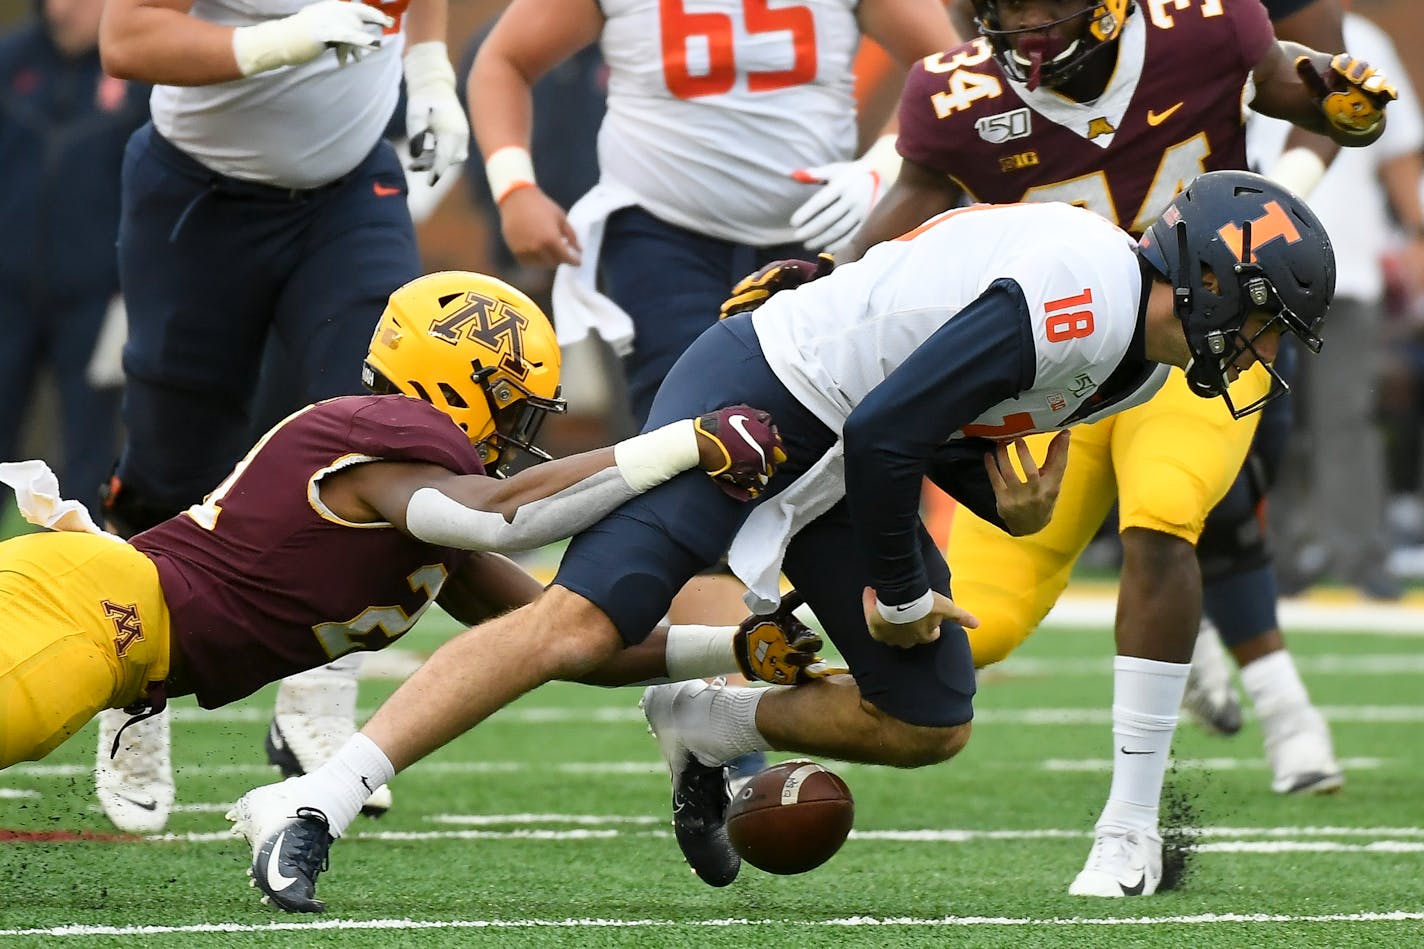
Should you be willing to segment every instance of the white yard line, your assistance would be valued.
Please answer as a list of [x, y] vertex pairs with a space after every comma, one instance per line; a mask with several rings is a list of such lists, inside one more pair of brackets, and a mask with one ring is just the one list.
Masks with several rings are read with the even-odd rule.
[[1310, 923], [1350, 924], [1355, 923], [1408, 922], [1424, 920], [1424, 912], [1392, 911], [1363, 913], [1303, 915], [1283, 914], [1214, 914], [1114, 917], [995, 917], [949, 916], [936, 918], [855, 916], [814, 921], [801, 920], [737, 918], [698, 920], [573, 918], [557, 919], [451, 920], [382, 919], [368, 920], [323, 919], [307, 922], [277, 922], [261, 924], [211, 923], [182, 926], [98, 926], [77, 924], [48, 928], [0, 930], [0, 937], [43, 937], [136, 936], [296, 932], [521, 929], [688, 929], [757, 926], [775, 927], [779, 931], [790, 929], [882, 929], [888, 927], [940, 928], [975, 927], [1071, 927]]

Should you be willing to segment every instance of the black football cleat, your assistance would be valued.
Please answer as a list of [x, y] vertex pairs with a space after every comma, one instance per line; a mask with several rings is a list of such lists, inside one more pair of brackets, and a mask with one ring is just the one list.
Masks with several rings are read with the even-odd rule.
[[704, 765], [683, 745], [674, 721], [674, 705], [681, 692], [695, 693], [714, 686], [695, 680], [687, 682], [652, 687], [646, 690], [640, 704], [667, 763], [673, 787], [672, 800], [675, 838], [688, 864], [699, 879], [713, 887], [724, 887], [736, 880], [742, 860], [730, 843], [725, 826], [725, 815], [731, 799], [725, 765]]
[[320, 913], [325, 910], [325, 903], [315, 898], [316, 878], [329, 867], [329, 852], [333, 840], [325, 813], [312, 807], [290, 807], [282, 785], [271, 785], [245, 794], [226, 816], [234, 823], [233, 834], [245, 837], [253, 847], [253, 859], [249, 869], [250, 885], [263, 892], [262, 902], [276, 906], [288, 912]]

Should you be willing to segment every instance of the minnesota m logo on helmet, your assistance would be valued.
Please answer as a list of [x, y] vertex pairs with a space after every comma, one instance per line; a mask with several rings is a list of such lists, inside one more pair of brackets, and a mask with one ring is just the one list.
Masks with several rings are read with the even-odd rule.
[[429, 335], [453, 345], [458, 345], [462, 338], [477, 342], [498, 355], [498, 365], [521, 381], [527, 376], [531, 368], [524, 358], [524, 330], [530, 321], [519, 309], [500, 299], [471, 291], [466, 296], [467, 305], [436, 318], [429, 326]]

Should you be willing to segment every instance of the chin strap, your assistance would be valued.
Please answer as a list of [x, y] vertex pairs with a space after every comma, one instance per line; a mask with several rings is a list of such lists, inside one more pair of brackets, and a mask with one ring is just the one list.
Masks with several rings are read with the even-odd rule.
[[110, 753], [111, 760], [116, 756], [122, 734], [127, 727], [162, 713], [166, 708], [167, 698], [165, 681], [150, 682], [144, 696], [130, 705], [123, 707], [123, 711], [131, 716], [119, 729], [115, 736]]

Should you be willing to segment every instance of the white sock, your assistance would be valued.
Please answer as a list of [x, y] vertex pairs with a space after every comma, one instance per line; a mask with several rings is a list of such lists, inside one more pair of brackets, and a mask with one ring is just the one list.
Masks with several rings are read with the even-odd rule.
[[325, 814], [332, 834], [339, 837], [356, 817], [370, 794], [394, 777], [394, 768], [384, 752], [367, 735], [357, 732], [343, 744], [333, 757], [318, 769], [294, 780], [299, 783], [299, 795], [301, 800], [310, 802]]
[[736, 626], [671, 625], [667, 634], [665, 658], [669, 682], [708, 678], [740, 671], [733, 652], [732, 642]]
[[770, 750], [770, 746], [762, 736], [755, 724], [757, 707], [770, 688], [757, 688], [722, 686], [709, 688], [701, 692], [679, 712], [684, 741], [702, 763], [712, 765], [724, 763], [749, 752]]
[[1289, 652], [1281, 649], [1261, 657], [1241, 668], [1240, 673], [1243, 686], [1259, 718], [1264, 720], [1280, 712], [1310, 706], [1310, 701], [1308, 693]]
[[1161, 792], [1190, 664], [1165, 662], [1118, 655], [1114, 662], [1113, 742], [1113, 774], [1108, 801], [1097, 823], [1097, 828], [1157, 829]]

